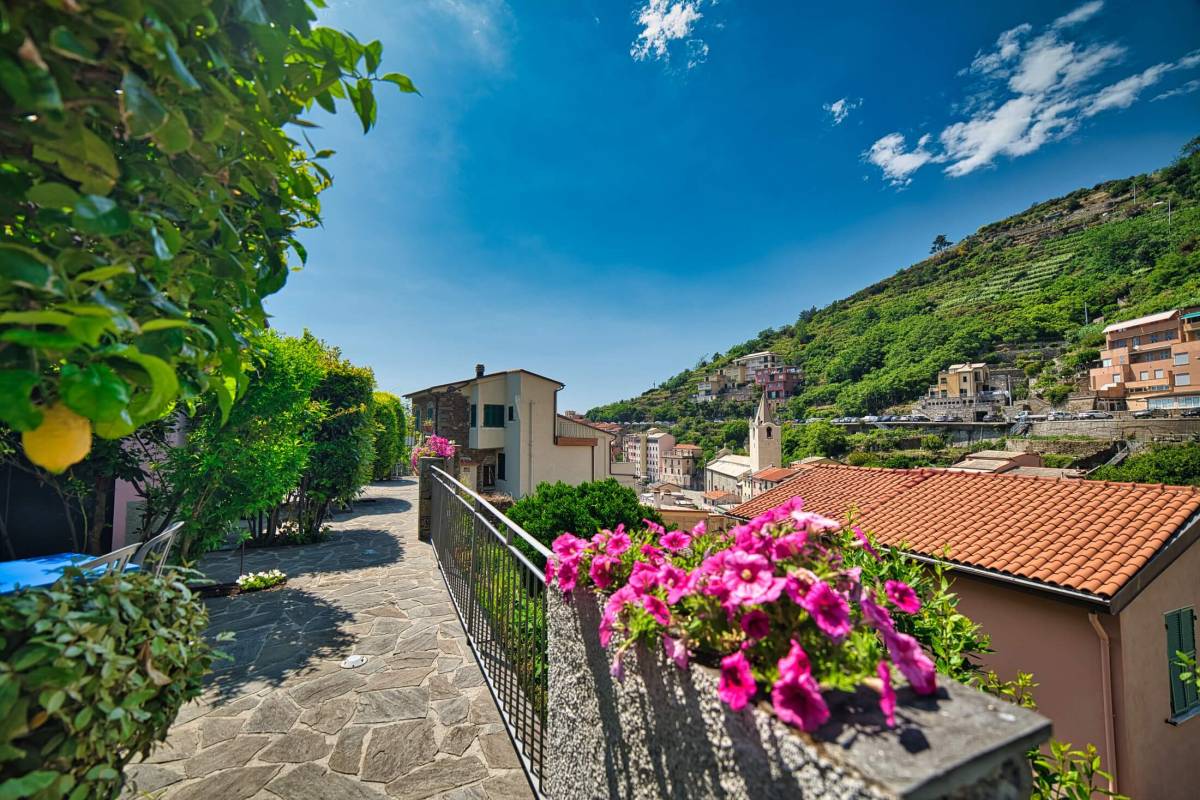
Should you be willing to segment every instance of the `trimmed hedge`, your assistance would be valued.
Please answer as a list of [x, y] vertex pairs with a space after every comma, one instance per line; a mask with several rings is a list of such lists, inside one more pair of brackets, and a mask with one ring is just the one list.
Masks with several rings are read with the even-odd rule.
[[123, 769], [136, 754], [148, 755], [155, 743], [163, 740], [180, 707], [202, 693], [202, 680], [215, 655], [202, 636], [209, 616], [201, 600], [172, 572], [160, 578], [148, 574], [118, 573], [86, 581], [76, 569], [54, 585], [0, 596], [0, 798], [113, 798], [121, 791]]

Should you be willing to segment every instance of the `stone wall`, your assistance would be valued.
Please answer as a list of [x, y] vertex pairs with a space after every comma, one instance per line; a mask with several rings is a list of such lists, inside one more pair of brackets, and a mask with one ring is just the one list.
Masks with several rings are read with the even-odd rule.
[[1065, 439], [1050, 440], [1028, 439], [1014, 439], [1010, 438], [1005, 441], [1005, 448], [1009, 451], [1027, 453], [1050, 453], [1068, 455], [1080, 458], [1090, 458], [1102, 453], [1108, 453], [1112, 448], [1112, 442], [1105, 440], [1087, 440]]
[[658, 648], [627, 652], [622, 683], [610, 676], [610, 655], [597, 641], [599, 610], [594, 596], [577, 591], [569, 603], [554, 589], [547, 593], [550, 674], [546, 795], [553, 800], [703, 798], [770, 800], [776, 798], [948, 798], [970, 800], [999, 797], [1014, 800], [1029, 797], [1031, 777], [1025, 753], [1050, 737], [1050, 722], [1044, 718], [944, 678], [935, 698], [917, 698], [907, 688], [899, 691], [898, 728], [884, 729], [876, 694], [865, 688], [836, 702], [830, 722], [813, 736], [781, 724], [764, 704], [733, 713], [716, 697], [717, 672], [697, 665], [687, 672], [676, 669]]
[[1177, 437], [1200, 436], [1200, 419], [1186, 418], [1165, 418], [1060, 421], [1062, 422], [1033, 422], [1029, 434], [1039, 436], [1051, 436], [1084, 435], [1100, 439], [1131, 439], [1148, 440], [1162, 436]]

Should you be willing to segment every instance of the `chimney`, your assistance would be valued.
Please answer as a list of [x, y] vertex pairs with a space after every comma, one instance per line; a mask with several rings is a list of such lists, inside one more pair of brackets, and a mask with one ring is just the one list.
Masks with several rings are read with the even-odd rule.
[[475, 364], [475, 377], [479, 378], [483, 377], [485, 370], [484, 364]]

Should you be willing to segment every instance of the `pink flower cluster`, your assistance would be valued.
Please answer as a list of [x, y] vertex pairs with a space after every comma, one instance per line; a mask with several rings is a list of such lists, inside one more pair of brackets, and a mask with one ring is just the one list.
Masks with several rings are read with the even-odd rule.
[[[855, 628], [871, 630], [878, 636], [874, 652], [886, 654], [868, 676], [880, 681], [880, 705], [889, 726], [895, 724], [896, 695], [892, 683], [893, 665], [920, 695], [936, 691], [935, 665], [914, 637], [898, 630], [892, 614], [916, 614], [922, 601], [908, 584], [888, 579], [882, 587], [864, 584], [860, 568], [847, 567], [833, 536], [841, 524], [805, 510], [799, 497], [725, 533], [707, 533], [703, 522], [688, 532], [671, 530], [646, 520], [644, 530], [631, 533], [622, 526], [597, 533], [587, 540], [565, 532], [552, 543], [553, 555], [546, 567], [547, 580], [567, 595], [586, 580], [605, 595], [599, 630], [602, 645], [616, 645], [611, 672], [620, 678], [622, 654], [638, 640], [661, 641], [668, 657], [681, 669], [686, 669], [697, 651], [717, 655], [721, 663], [717, 694], [734, 711], [745, 707], [764, 688], [779, 719], [813, 732], [830, 718], [817, 669], [827, 679], [851, 658], [848, 644]], [[860, 546], [879, 559], [863, 532], [855, 528], [848, 546]]]
[[418, 446], [411, 451], [410, 462], [413, 472], [417, 471], [420, 457], [427, 457], [452, 458], [456, 451], [457, 447], [453, 441], [436, 435], [430, 435]]

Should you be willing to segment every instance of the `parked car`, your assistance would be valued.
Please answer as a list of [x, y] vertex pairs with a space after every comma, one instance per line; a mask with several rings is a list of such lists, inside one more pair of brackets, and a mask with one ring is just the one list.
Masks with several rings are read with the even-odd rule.
[[993, 414], [988, 414], [983, 417], [982, 422], [1005, 422], [1005, 417], [1001, 415]]
[[923, 414], [914, 414], [909, 417], [909, 421], [916, 422], [931, 422], [931, 419], [927, 416]]
[[1113, 419], [1113, 415], [1106, 412], [1095, 410], [1077, 413], [1077, 418], [1083, 420], [1090, 420], [1095, 419], [1099, 420], [1108, 419]]
[[1182, 417], [1200, 417], [1200, 408], [1190, 408], [1182, 411], [1180, 415]]
[[876, 415], [868, 415], [861, 418], [862, 423], [873, 423], [881, 421], [880, 417]]
[[1164, 409], [1155, 408], [1153, 409], [1145, 409], [1133, 412], [1133, 418], [1137, 419], [1158, 418], [1164, 418], [1169, 416], [1168, 412]]
[[1046, 416], [1047, 421], [1072, 421], [1076, 419], [1076, 415], [1069, 412], [1054, 411]]

